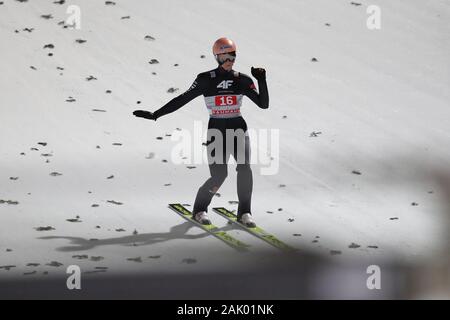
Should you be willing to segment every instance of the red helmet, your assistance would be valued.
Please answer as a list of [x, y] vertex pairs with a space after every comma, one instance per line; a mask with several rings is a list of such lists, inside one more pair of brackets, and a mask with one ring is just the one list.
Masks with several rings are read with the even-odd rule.
[[236, 46], [234, 42], [232, 40], [225, 37], [222, 37], [215, 41], [214, 45], [213, 46], [213, 54], [216, 56], [220, 54], [228, 53], [232, 52], [236, 52]]

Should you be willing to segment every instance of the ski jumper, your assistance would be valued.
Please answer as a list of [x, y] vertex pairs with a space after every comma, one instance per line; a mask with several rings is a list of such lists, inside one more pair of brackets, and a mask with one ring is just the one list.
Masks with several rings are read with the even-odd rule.
[[[209, 114], [207, 150], [209, 168], [211, 176], [198, 190], [194, 205], [193, 215], [201, 211], [206, 211], [214, 195], [218, 190], [227, 176], [227, 167], [229, 156], [233, 156], [237, 164], [237, 190], [239, 203], [238, 210], [238, 217], [245, 213], [251, 213], [251, 200], [253, 184], [252, 172], [250, 166], [250, 143], [247, 131], [247, 125], [240, 112], [243, 96], [247, 96], [260, 108], [267, 109], [269, 105], [269, 99], [267, 85], [265, 78], [258, 80], [259, 94], [250, 76], [234, 71], [227, 71], [220, 66], [213, 70], [200, 73], [187, 91], [173, 99], [154, 113], [157, 118], [177, 110], [198, 96], [203, 94]], [[222, 133], [223, 141], [221, 150], [215, 142], [217, 132]], [[229, 135], [230, 131], [237, 134]], [[231, 144], [233, 148], [227, 148]]]

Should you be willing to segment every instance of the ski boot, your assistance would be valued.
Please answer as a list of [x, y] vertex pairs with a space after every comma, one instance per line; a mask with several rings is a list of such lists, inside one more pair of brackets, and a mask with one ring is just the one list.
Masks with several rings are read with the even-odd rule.
[[211, 223], [211, 222], [208, 217], [206, 212], [204, 211], [200, 211], [193, 215], [193, 219], [197, 222], [203, 225], [210, 225]]
[[249, 228], [255, 228], [256, 226], [255, 222], [252, 220], [252, 216], [250, 213], [246, 213], [238, 217], [237, 221], [243, 225]]

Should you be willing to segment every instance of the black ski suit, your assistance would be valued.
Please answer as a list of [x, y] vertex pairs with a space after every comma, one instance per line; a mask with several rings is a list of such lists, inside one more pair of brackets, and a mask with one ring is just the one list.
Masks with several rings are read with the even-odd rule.
[[[199, 188], [194, 204], [193, 213], [195, 214], [201, 211], [206, 211], [214, 195], [227, 177], [227, 165], [230, 154], [236, 159], [237, 167], [237, 190], [239, 202], [238, 211], [238, 217], [245, 213], [251, 213], [251, 198], [253, 185], [252, 172], [250, 166], [250, 144], [247, 132], [247, 125], [240, 112], [243, 96], [247, 96], [261, 108], [267, 109], [269, 105], [269, 98], [265, 75], [258, 80], [259, 94], [250, 76], [232, 70], [227, 72], [221, 66], [216, 69], [199, 74], [192, 85], [187, 91], [173, 99], [153, 114], [157, 118], [177, 110], [199, 95], [203, 95], [210, 114], [208, 126], [208, 134], [207, 149], [211, 177]], [[215, 141], [217, 132], [222, 133], [223, 141], [222, 147], [218, 147]], [[236, 134], [227, 139], [227, 128]], [[230, 143], [234, 143], [232, 148], [226, 148]]]

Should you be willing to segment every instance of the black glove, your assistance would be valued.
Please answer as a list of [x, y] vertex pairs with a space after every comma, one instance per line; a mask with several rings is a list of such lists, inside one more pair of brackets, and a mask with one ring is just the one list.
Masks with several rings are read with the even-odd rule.
[[251, 67], [251, 72], [254, 77], [258, 80], [265, 80], [266, 76], [266, 72], [264, 68], [257, 68]]
[[156, 121], [157, 117], [151, 112], [143, 110], [136, 110], [133, 113], [136, 117], [140, 117]]

